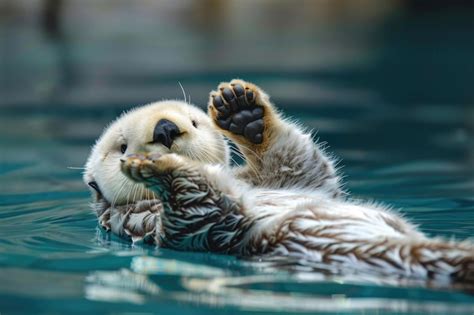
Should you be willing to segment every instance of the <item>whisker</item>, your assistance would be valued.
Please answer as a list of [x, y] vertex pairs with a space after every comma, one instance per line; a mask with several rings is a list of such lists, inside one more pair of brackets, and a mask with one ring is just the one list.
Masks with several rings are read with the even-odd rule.
[[179, 80], [178, 83], [182, 91], [184, 99], [184, 102], [187, 103], [186, 94], [184, 89], [181, 83], [180, 82]]
[[[246, 162], [245, 163], [242, 167], [248, 167], [257, 178], [258, 180], [262, 180], [262, 178], [259, 171], [257, 167], [246, 158], [245, 154], [244, 154], [233, 147], [230, 147], [231, 153], [233, 153]], [[231, 159], [236, 165], [240, 164], [235, 161], [231, 154]], [[263, 162], [263, 161], [259, 156], [258, 159], [259, 161]], [[247, 151], [251, 152], [256, 155], [251, 149]]]
[[66, 167], [67, 169], [74, 170], [84, 170], [87, 168], [83, 167], [79, 167], [70, 166]]
[[132, 202], [130, 203], [134, 203], [136, 202], [137, 194], [137, 193], [140, 188], [141, 187], [137, 184], [135, 184], [134, 187], [132, 198]]
[[111, 206], [115, 207], [116, 202], [118, 198], [124, 189], [127, 183], [127, 180], [123, 180], [117, 192], [115, 193], [111, 203]]
[[243, 148], [250, 153], [258, 160], [261, 162], [263, 162], [263, 159], [254, 151], [247, 146], [242, 144], [239, 144], [238, 146]]

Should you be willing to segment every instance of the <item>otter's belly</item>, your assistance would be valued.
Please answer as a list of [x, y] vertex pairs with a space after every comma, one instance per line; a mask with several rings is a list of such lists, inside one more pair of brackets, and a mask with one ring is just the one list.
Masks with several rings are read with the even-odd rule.
[[256, 226], [258, 230], [273, 231], [284, 226], [288, 226], [288, 233], [294, 232], [308, 238], [324, 238], [329, 235], [335, 236], [342, 241], [355, 241], [381, 239], [395, 239], [408, 237], [417, 238], [424, 237], [416, 228], [399, 216], [383, 206], [371, 203], [331, 198], [323, 193], [285, 190], [260, 190], [255, 192], [254, 206], [249, 209], [250, 214], [256, 218], [258, 223]]

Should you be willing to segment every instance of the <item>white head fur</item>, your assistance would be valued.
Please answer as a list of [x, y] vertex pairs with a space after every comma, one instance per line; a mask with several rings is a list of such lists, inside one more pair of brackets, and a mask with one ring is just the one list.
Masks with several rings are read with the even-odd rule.
[[[131, 181], [120, 171], [120, 160], [133, 153], [157, 153], [164, 154], [172, 152], [192, 159], [215, 164], [228, 164], [229, 158], [229, 150], [225, 139], [213, 126], [210, 119], [201, 109], [181, 101], [161, 101], [133, 109], [123, 114], [105, 129], [103, 133], [94, 146], [85, 167], [84, 182], [92, 187], [97, 186], [92, 191], [95, 195], [97, 200], [104, 199], [114, 205], [123, 205], [141, 200], [154, 198], [153, 194], [142, 186]], [[157, 123], [163, 119], [171, 121], [179, 128], [179, 134], [169, 148], [162, 144], [154, 141], [154, 129]]]

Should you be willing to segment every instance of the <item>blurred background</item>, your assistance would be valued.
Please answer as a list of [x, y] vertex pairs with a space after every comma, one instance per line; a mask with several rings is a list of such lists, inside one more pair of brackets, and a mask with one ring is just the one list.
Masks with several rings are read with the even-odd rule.
[[[0, 298], [14, 310], [20, 305], [49, 305], [55, 312], [72, 311], [55, 300], [55, 296], [65, 295], [75, 303], [86, 303], [85, 310], [96, 311], [102, 306], [89, 301], [112, 298], [104, 295], [85, 294], [82, 285], [99, 269], [116, 270], [130, 267], [130, 246], [119, 240], [108, 240], [96, 235], [96, 219], [88, 207], [89, 195], [81, 179], [81, 169], [95, 140], [106, 125], [125, 109], [163, 99], [183, 99], [180, 82], [192, 103], [205, 108], [209, 92], [220, 82], [237, 77], [260, 85], [284, 113], [314, 129], [316, 138], [329, 143], [329, 151], [340, 157], [348, 188], [354, 195], [386, 202], [398, 208], [430, 235], [473, 237], [474, 228], [474, 0], [259, 0], [161, 0], [0, 0], [0, 266], [5, 272], [0, 272]], [[327, 286], [292, 287], [284, 292], [297, 291], [330, 298], [320, 305], [330, 305], [333, 292], [350, 297], [389, 297], [395, 295], [402, 300], [425, 299], [429, 294], [410, 290], [384, 293], [364, 286], [356, 288], [332, 282]], [[229, 258], [205, 258], [197, 255], [142, 249], [146, 254], [218, 266], [227, 272], [231, 266], [238, 275], [250, 273], [252, 269]], [[432, 296], [434, 300], [474, 302], [471, 297], [449, 293]], [[277, 285], [266, 284], [266, 290], [283, 294]], [[176, 278], [158, 279], [155, 283], [177, 283]], [[127, 307], [117, 303], [112, 310], [121, 311]], [[117, 248], [128, 252], [118, 259]], [[456, 310], [445, 305], [444, 313]], [[238, 295], [233, 301], [243, 301]]]
[[[1, 104], [7, 106], [23, 105], [42, 106], [57, 104], [94, 105], [113, 102], [131, 105], [158, 99], [180, 96], [175, 83], [180, 80], [198, 104], [206, 101], [206, 92], [220, 81], [237, 76], [263, 82], [270, 81], [293, 84], [286, 90], [265, 85], [273, 94], [294, 100], [294, 95], [318, 100], [343, 98], [347, 93], [338, 93], [340, 89], [348, 89], [347, 98], [359, 102], [376, 97], [399, 104], [472, 104], [473, 100], [473, 1], [371, 0], [260, 1], [240, 0], [229, 1], [211, 0], [196, 1], [186, 0], [165, 1], [137, 0], [2, 0], [0, 4], [2, 60]], [[307, 84], [311, 85], [312, 95], [300, 95], [303, 90]]]
[[[413, 138], [431, 136], [423, 134], [424, 125], [433, 122], [458, 123], [452, 133], [437, 141], [456, 143], [464, 146], [462, 157], [473, 163], [472, 143], [474, 90], [474, 0], [439, 1], [405, 0], [322, 0], [306, 1], [264, 0], [260, 1], [182, 0], [157, 1], [145, 0], [1, 0], [0, 5], [0, 109], [3, 117], [12, 116], [2, 124], [11, 133], [26, 132], [30, 139], [32, 134], [63, 140], [68, 144], [97, 136], [103, 124], [125, 109], [157, 100], [183, 97], [178, 82], [182, 84], [191, 101], [200, 106], [206, 105], [208, 92], [220, 82], [236, 77], [255, 82], [267, 90], [280, 107], [290, 110], [315, 110], [314, 115], [336, 112], [337, 117], [350, 118], [350, 124], [357, 124], [357, 114], [371, 115], [370, 124], [359, 123], [353, 133], [359, 132], [358, 141], [378, 141], [380, 146], [390, 140], [389, 147], [406, 148], [408, 140], [395, 133], [387, 139], [374, 129], [387, 128], [384, 119], [396, 117], [406, 118], [397, 126], [402, 131], [413, 119], [418, 128], [408, 137]], [[310, 126], [319, 130], [347, 128], [345, 121], [332, 123], [328, 120]], [[68, 115], [72, 113], [79, 119], [67, 123], [61, 113]], [[86, 156], [84, 152], [73, 164], [81, 164]], [[23, 132], [10, 127], [18, 122]]]

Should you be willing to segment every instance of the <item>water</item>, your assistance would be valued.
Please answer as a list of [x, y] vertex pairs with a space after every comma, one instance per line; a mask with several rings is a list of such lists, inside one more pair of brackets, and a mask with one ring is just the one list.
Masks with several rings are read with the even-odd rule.
[[[245, 313], [281, 311], [296, 312], [367, 310], [411, 311], [468, 312], [474, 308], [474, 297], [463, 292], [376, 285], [372, 282], [328, 279], [309, 274], [288, 274], [267, 270], [258, 263], [243, 262], [230, 257], [207, 254], [183, 253], [148, 247], [134, 247], [118, 239], [110, 238], [98, 231], [95, 218], [88, 207], [89, 195], [80, 179], [80, 171], [67, 166], [81, 166], [96, 135], [113, 115], [96, 110], [80, 109], [73, 113], [57, 107], [43, 114], [34, 111], [30, 114], [14, 109], [4, 110], [1, 121], [1, 144], [9, 150], [2, 152], [0, 215], [1, 228], [0, 265], [0, 298], [2, 311], [31, 313], [46, 312], [68, 313], [75, 312], [176, 312], [205, 313], [218, 309]], [[308, 109], [288, 107], [287, 113], [318, 129], [321, 139], [329, 142], [333, 151], [341, 157], [350, 190], [356, 195], [368, 197], [403, 208], [402, 212], [428, 234], [464, 238], [472, 236], [474, 231], [474, 173], [472, 149], [465, 141], [473, 141], [463, 120], [468, 113], [461, 115], [459, 107], [440, 107], [426, 118], [425, 106], [411, 107], [410, 111], [421, 114], [409, 116], [380, 114], [396, 110], [392, 105], [341, 105], [336, 109], [331, 105]], [[419, 118], [426, 120], [420, 131]], [[81, 135], [84, 129], [92, 130], [86, 135]], [[215, 268], [208, 273], [206, 268]]]
[[[459, 13], [441, 25], [439, 17], [393, 18], [364, 40], [341, 34], [351, 29], [350, 25], [333, 32], [310, 35], [311, 26], [304, 26], [300, 32], [280, 34], [294, 46], [278, 47], [280, 39], [261, 30], [248, 39], [245, 32], [236, 35], [240, 45], [212, 53], [229, 40], [223, 35], [183, 26], [167, 35], [168, 29], [158, 30], [160, 36], [169, 36], [167, 43], [181, 52], [178, 56], [171, 55], [172, 49], [143, 44], [127, 54], [140, 56], [123, 65], [123, 57], [113, 44], [97, 41], [92, 48], [83, 48], [81, 40], [44, 44], [37, 32], [22, 26], [15, 30], [15, 36], [33, 39], [16, 44], [11, 32], [5, 36], [12, 43], [7, 70], [9, 80], [4, 81], [0, 113], [0, 314], [81, 313], [141, 314], [156, 313], [168, 314], [253, 313], [389, 314], [400, 313], [473, 314], [474, 295], [452, 288], [431, 288], [415, 283], [392, 284], [376, 278], [326, 278], [315, 273], [288, 273], [259, 262], [240, 261], [236, 258], [205, 253], [186, 253], [144, 246], [135, 246], [101, 232], [88, 205], [89, 194], [81, 179], [81, 169], [92, 144], [105, 125], [126, 108], [158, 99], [181, 97], [177, 81], [181, 82], [196, 104], [205, 104], [208, 92], [219, 82], [237, 76], [260, 84], [286, 114], [317, 130], [320, 140], [328, 142], [331, 152], [341, 159], [341, 171], [346, 174], [347, 188], [356, 196], [391, 204], [428, 234], [462, 239], [474, 236], [474, 95], [472, 91], [473, 70], [470, 19]], [[226, 61], [247, 54], [247, 46], [263, 36], [269, 36], [257, 46], [255, 57], [238, 59], [241, 67]], [[52, 61], [60, 63], [59, 73], [47, 73]], [[44, 55], [29, 60], [32, 51], [42, 51]], [[258, 52], [276, 50], [273, 59]], [[151, 58], [159, 50], [163, 60]], [[347, 46], [343, 51], [338, 50], [341, 40]], [[191, 50], [199, 54], [187, 58]], [[176, 32], [185, 39], [177, 41]], [[441, 42], [437, 34], [445, 34]]]

